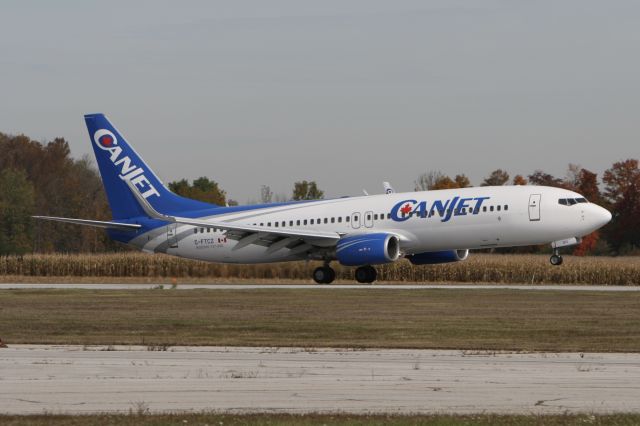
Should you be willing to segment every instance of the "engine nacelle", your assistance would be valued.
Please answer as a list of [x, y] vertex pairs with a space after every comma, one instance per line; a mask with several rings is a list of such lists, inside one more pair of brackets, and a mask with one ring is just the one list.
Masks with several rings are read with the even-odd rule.
[[374, 233], [353, 236], [344, 238], [338, 241], [336, 248], [336, 256], [341, 265], [352, 266], [379, 264], [388, 263], [396, 261], [400, 256], [400, 246], [398, 237], [394, 235], [385, 233]]
[[466, 260], [469, 254], [469, 250], [449, 250], [451, 251], [428, 252], [415, 254], [406, 256], [406, 257], [412, 264], [417, 265], [437, 264], [454, 262]]

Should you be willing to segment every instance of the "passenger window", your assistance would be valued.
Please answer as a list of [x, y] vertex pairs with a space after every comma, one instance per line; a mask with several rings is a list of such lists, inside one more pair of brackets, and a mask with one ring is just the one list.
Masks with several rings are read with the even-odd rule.
[[286, 227], [286, 221], [282, 221], [281, 225], [283, 226], [281, 227]]
[[194, 228], [194, 233], [196, 233], [197, 235], [198, 229], [196, 228]]
[[335, 223], [335, 219], [333, 216], [331, 219], [331, 223]]
[[278, 221], [277, 223], [276, 221], [274, 224], [275, 227], [278, 227], [279, 225]]
[[504, 205], [504, 210], [507, 211], [508, 209], [508, 205]]
[[487, 212], [487, 206], [483, 206], [483, 212]]
[[204, 228], [200, 228], [200, 233], [204, 233]]
[[296, 223], [297, 226], [300, 226], [301, 223], [300, 220], [297, 220]]
[[497, 211], [501, 211], [501, 207], [499, 204], [497, 207]]
[[378, 220], [378, 214], [374, 214], [374, 220]]
[[324, 224], [327, 224], [328, 222], [328, 218], [324, 218]]
[[346, 222], [350, 222], [350, 217], [348, 216], [346, 216], [345, 219]]
[[494, 206], [490, 206], [490, 211], [493, 212], [494, 210]]
[[268, 222], [267, 225], [269, 227], [271, 227], [271, 222]]
[[263, 225], [264, 227], [264, 223], [260, 223], [261, 228]]
[[307, 225], [307, 221], [306, 218], [303, 222], [304, 225]]
[[315, 224], [314, 223], [314, 219], [311, 219], [310, 222], [311, 225]]

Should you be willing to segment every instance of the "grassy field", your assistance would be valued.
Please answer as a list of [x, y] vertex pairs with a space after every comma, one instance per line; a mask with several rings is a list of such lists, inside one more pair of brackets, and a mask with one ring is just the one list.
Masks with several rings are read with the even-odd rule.
[[[236, 280], [302, 280], [310, 283], [311, 272], [318, 264], [314, 262], [296, 262], [254, 265], [213, 264], [176, 258], [164, 255], [156, 255], [129, 252], [125, 253], [74, 255], [29, 255], [22, 257], [0, 257], [0, 281], [31, 280], [35, 281], [104, 278], [112, 282], [134, 279], [175, 279], [181, 281], [202, 280], [213, 282]], [[571, 284], [627, 285], [640, 285], [640, 257], [565, 257], [565, 263], [560, 267], [551, 267], [547, 255], [491, 255], [473, 253], [467, 261], [443, 265], [413, 266], [407, 260], [377, 267], [379, 281], [400, 282], [511, 283], [546, 284], [560, 283]], [[338, 280], [353, 280], [353, 268], [341, 267], [334, 262]]]
[[311, 288], [307, 290], [149, 290], [125, 291], [62, 290], [21, 290], [0, 292], [0, 337], [8, 343], [179, 345], [208, 345], [255, 346], [440, 348], [530, 351], [640, 351], [640, 293], [490, 290], [404, 290], [392, 291], [371, 289], [328, 291]]
[[243, 415], [195, 414], [145, 415], [108, 415], [81, 416], [44, 415], [34, 416], [0, 416], [0, 424], [7, 426], [25, 425], [30, 426], [50, 425], [55, 426], [128, 425], [208, 425], [271, 425], [342, 425], [346, 426], [367, 425], [388, 425], [392, 426], [419, 425], [449, 426], [458, 425], [532, 426], [543, 425], [557, 426], [590, 425], [602, 426], [609, 425], [640, 425], [640, 414], [592, 415], [588, 414], [574, 415], [570, 414], [556, 415], [494, 415], [488, 414], [466, 415], [440, 415], [422, 416], [418, 415], [398, 416], [364, 415], [319, 415], [315, 414], [307, 415], [267, 414]]

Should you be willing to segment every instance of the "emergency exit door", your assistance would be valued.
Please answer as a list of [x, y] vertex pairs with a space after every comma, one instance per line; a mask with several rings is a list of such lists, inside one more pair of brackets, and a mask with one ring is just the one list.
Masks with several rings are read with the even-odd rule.
[[177, 224], [173, 224], [167, 225], [167, 237], [168, 247], [171, 248], [178, 248], [177, 229]]
[[530, 221], [540, 221], [540, 208], [541, 194], [531, 194], [529, 202], [529, 215]]

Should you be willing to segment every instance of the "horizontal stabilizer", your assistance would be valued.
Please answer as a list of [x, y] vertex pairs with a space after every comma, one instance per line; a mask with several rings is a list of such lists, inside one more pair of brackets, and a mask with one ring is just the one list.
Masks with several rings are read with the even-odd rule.
[[54, 221], [75, 224], [95, 227], [109, 229], [129, 230], [132, 231], [141, 228], [141, 225], [137, 224], [122, 223], [116, 222], [104, 221], [90, 220], [70, 218], [54, 217], [44, 216], [32, 216], [33, 218], [38, 219]]

